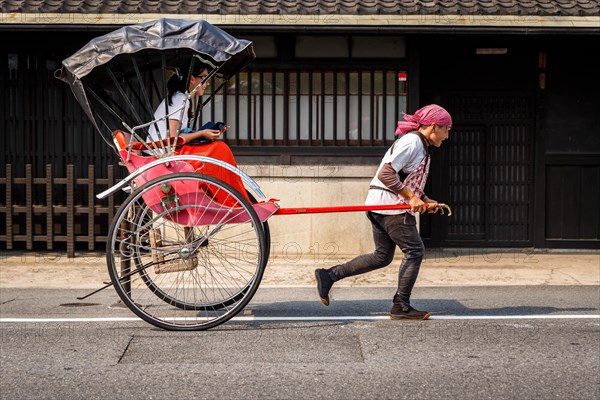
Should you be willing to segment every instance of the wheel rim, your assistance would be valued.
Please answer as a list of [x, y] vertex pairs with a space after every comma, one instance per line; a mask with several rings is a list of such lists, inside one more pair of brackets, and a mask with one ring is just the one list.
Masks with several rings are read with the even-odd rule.
[[[184, 173], [159, 178], [147, 183], [132, 193], [118, 212], [111, 228], [107, 249], [109, 272], [115, 288], [123, 300], [136, 314], [152, 324], [167, 329], [206, 329], [224, 322], [241, 310], [253, 296], [260, 282], [266, 262], [265, 235], [263, 227], [250, 204], [230, 186], [211, 177]], [[175, 201], [165, 206], [161, 203], [162, 210], [148, 205], [153, 194], [165, 192], [165, 186], [172, 191], [161, 195]], [[224, 206], [212, 200], [207, 192], [225, 194], [235, 201], [235, 206]], [[190, 216], [208, 223], [193, 225], [180, 223]], [[190, 198], [189, 186], [210, 188], [210, 190], [196, 190]], [[210, 217], [210, 212], [215, 213], [216, 217]]]

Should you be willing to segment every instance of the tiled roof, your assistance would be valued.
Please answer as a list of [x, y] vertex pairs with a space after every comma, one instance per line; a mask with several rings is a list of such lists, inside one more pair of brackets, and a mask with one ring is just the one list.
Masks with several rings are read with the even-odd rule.
[[327, 15], [332, 14], [345, 15], [482, 15], [591, 17], [600, 16], [600, 1], [596, 0], [443, 0], [436, 1], [432, 0], [207, 0], [44, 0], [1, 0], [0, 5], [0, 13], [79, 13], [102, 14], [184, 14], [225, 15], [229, 14], [262, 15]]

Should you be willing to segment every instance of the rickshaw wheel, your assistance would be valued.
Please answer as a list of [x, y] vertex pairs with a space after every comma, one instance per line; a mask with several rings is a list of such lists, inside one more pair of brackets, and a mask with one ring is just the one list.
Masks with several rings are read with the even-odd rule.
[[[234, 304], [242, 298], [246, 293], [252, 282], [251, 282], [231, 297], [222, 301], [207, 304], [191, 302], [186, 302], [170, 295], [169, 293], [162, 290], [160, 286], [154, 283], [152, 274], [148, 273], [144, 267], [144, 261], [140, 253], [137, 253], [133, 260], [135, 269], [139, 269], [139, 273], [141, 278], [151, 291], [158, 297], [165, 302], [181, 309], [202, 311], [218, 309]], [[135, 218], [139, 225], [150, 223], [152, 216], [152, 210], [148, 207], [139, 210], [139, 216]], [[149, 234], [136, 238], [141, 242], [151, 247], [154, 246], [149, 239]], [[159, 265], [164, 264], [164, 261], [158, 264]], [[153, 262], [157, 261], [153, 259]]]
[[[155, 294], [163, 300], [179, 308], [191, 310], [207, 310], [207, 306], [210, 309], [219, 309], [233, 304], [240, 300], [247, 292], [252, 282], [251, 282], [232, 297], [219, 303], [210, 304], [209, 306], [190, 303], [184, 303], [166, 293], [153, 283], [151, 276], [142, 267], [140, 274], [145, 283], [149, 286], [151, 290], [155, 291]], [[270, 252], [270, 230], [267, 220], [262, 223], [265, 239], [265, 265], [268, 261]], [[151, 211], [149, 207], [144, 210], [140, 210], [140, 218], [137, 218], [139, 224], [143, 224], [149, 214], [151, 219]], [[256, 199], [250, 192], [246, 191], [246, 193], [252, 204], [256, 203]], [[144, 263], [136, 256], [135, 263], [137, 269]]]
[[[232, 187], [214, 177], [192, 173], [178, 173], [157, 178], [144, 184], [131, 193], [117, 212], [111, 226], [107, 242], [107, 264], [112, 283], [124, 303], [140, 318], [160, 328], [172, 330], [203, 330], [219, 325], [236, 315], [253, 297], [260, 283], [268, 259], [264, 227], [250, 203]], [[216, 196], [227, 201], [215, 202]]]

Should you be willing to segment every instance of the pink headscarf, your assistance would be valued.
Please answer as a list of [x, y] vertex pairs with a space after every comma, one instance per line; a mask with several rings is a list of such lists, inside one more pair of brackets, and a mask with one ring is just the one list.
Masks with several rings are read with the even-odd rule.
[[404, 121], [398, 121], [397, 128], [395, 132], [395, 136], [399, 136], [411, 131], [417, 130], [421, 125], [428, 126], [434, 124], [444, 126], [452, 124], [452, 119], [449, 113], [443, 108], [435, 104], [430, 104], [416, 111], [413, 115], [405, 114], [404, 117]]

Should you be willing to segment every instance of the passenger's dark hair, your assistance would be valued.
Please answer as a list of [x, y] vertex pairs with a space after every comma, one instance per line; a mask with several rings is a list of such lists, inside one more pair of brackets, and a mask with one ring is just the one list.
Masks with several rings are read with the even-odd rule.
[[210, 71], [211, 67], [208, 65], [197, 59], [193, 59], [178, 67], [176, 72], [172, 75], [167, 84], [167, 97], [169, 106], [174, 104], [172, 103], [174, 94], [178, 92], [185, 93], [189, 84], [188, 75], [190, 71], [190, 63], [193, 63], [192, 76], [199, 76], [202, 71], [206, 69]]

